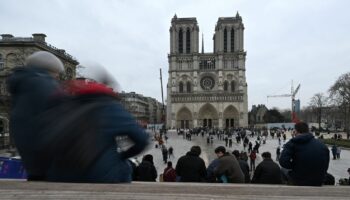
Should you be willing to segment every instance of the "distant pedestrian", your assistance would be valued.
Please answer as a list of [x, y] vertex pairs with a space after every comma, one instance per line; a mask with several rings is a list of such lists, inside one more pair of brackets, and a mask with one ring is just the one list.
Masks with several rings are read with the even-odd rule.
[[174, 150], [172, 146], [170, 146], [168, 150], [168, 157], [170, 160], [171, 155], [174, 159], [175, 156], [174, 155]]
[[331, 149], [333, 157], [333, 160], [337, 159], [337, 146], [334, 144]]
[[279, 145], [276, 150], [276, 161], [279, 161], [280, 156], [281, 152], [281, 149]]
[[251, 152], [253, 149], [253, 145], [251, 141], [248, 143], [248, 153], [252, 153]]
[[167, 163], [168, 155], [168, 150], [165, 145], [163, 145], [162, 150], [163, 161], [165, 165]]
[[337, 154], [336, 152], [337, 158], [338, 159], [340, 159], [341, 149], [339, 145], [337, 148]]
[[250, 154], [249, 156], [250, 160], [250, 171], [255, 171], [255, 164], [256, 156], [256, 152], [254, 149]]

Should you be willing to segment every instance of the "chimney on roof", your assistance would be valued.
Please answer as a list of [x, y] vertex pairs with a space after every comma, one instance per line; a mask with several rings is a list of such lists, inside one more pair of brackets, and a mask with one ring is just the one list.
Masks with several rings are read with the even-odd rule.
[[10, 39], [14, 37], [12, 34], [3, 34], [1, 35], [3, 40]]
[[45, 42], [46, 35], [42, 33], [35, 33], [33, 34], [32, 34], [34, 41], [41, 42]]

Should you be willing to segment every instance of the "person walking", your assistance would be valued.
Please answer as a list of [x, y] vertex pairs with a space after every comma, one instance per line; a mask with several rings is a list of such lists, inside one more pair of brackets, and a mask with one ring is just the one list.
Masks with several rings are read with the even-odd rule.
[[274, 162], [271, 158], [271, 153], [269, 152], [264, 152], [263, 154], [262, 152], [263, 162], [259, 163], [254, 172], [254, 175], [252, 179], [252, 183], [267, 184], [282, 184], [282, 181], [281, 170], [278, 164]]
[[280, 156], [281, 152], [281, 149], [279, 145], [276, 150], [276, 161], [279, 161]]
[[320, 141], [314, 138], [313, 134], [309, 133], [308, 123], [300, 122], [295, 125], [295, 137], [290, 140], [286, 143], [279, 159], [280, 166], [288, 170], [283, 170], [284, 174], [288, 181], [295, 185], [310, 186], [321, 186], [324, 180], [328, 169], [329, 163], [329, 151], [326, 145], [325, 145]]
[[250, 160], [250, 171], [255, 171], [255, 166], [256, 154], [256, 150], [253, 150], [250, 154], [249, 156]]
[[337, 146], [334, 144], [331, 149], [333, 157], [333, 160], [336, 160], [337, 158]]
[[166, 146], [164, 144], [162, 147], [162, 155], [164, 164], [167, 164], [168, 156], [168, 150]]
[[336, 152], [337, 158], [338, 159], [340, 159], [341, 149], [339, 145], [337, 148], [337, 154]]
[[189, 152], [187, 152], [185, 156], [180, 157], [175, 168], [177, 176], [179, 176], [179, 181], [182, 182], [204, 182], [206, 178], [206, 169], [205, 164], [203, 159], [198, 156], [201, 154], [201, 148], [198, 146], [192, 146]]

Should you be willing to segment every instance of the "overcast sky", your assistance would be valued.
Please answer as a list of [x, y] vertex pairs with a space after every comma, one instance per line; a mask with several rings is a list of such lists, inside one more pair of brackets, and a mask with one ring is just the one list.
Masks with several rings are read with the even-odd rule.
[[315, 93], [326, 92], [340, 75], [350, 71], [350, 1], [343, 0], [196, 0], [50, 0], [0, 0], [0, 34], [8, 33], [18, 37], [30, 37], [32, 33], [43, 33], [47, 35], [46, 41], [53, 46], [64, 49], [79, 60], [94, 60], [104, 65], [115, 77], [119, 82], [123, 90], [129, 92], [133, 91], [161, 100], [159, 73], [159, 67], [163, 69], [163, 82], [166, 87], [168, 75], [169, 31], [171, 19], [176, 12], [178, 17], [196, 17], [201, 33], [204, 33], [205, 51], [212, 52], [213, 45], [212, 38], [214, 32], [215, 24], [219, 17], [231, 17], [236, 15], [237, 10], [242, 17], [245, 28], [245, 51], [247, 51], [246, 74], [248, 85], [248, 101], [250, 110], [252, 104], [265, 104], [269, 107], [290, 108], [291, 98], [274, 98], [267, 100], [266, 95], [289, 94], [292, 80], [295, 86], [300, 83], [302, 87], [296, 97], [301, 99], [301, 106], [307, 106], [310, 99]]

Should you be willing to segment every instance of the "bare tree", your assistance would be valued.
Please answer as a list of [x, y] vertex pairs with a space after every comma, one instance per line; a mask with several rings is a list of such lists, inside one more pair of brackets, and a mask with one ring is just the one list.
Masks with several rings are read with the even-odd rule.
[[311, 99], [309, 104], [310, 106], [315, 112], [317, 119], [318, 124], [319, 126], [319, 130], [321, 129], [321, 125], [322, 115], [325, 108], [328, 104], [328, 98], [322, 93], [316, 93]]
[[347, 138], [349, 139], [350, 133], [350, 105], [350, 72], [349, 72], [340, 76], [337, 80], [331, 87], [329, 90], [330, 94], [330, 96], [335, 104], [336, 105], [343, 111], [344, 119], [344, 127], [347, 134]]

